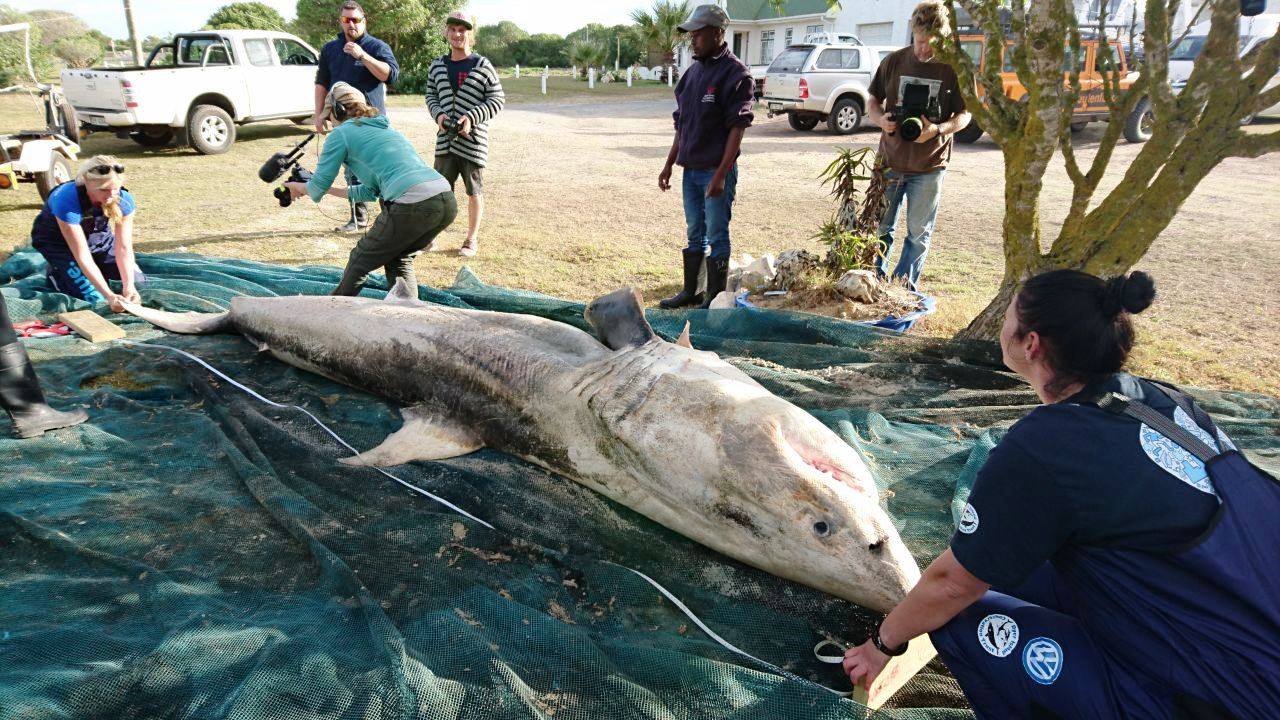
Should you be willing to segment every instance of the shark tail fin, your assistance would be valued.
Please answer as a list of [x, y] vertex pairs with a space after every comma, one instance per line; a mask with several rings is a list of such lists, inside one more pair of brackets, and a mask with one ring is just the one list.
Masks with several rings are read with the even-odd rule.
[[217, 334], [231, 329], [230, 312], [214, 313], [200, 313], [196, 312], [178, 313], [163, 311], [129, 303], [124, 303], [126, 309], [129, 313], [163, 329], [179, 334], [198, 335]]

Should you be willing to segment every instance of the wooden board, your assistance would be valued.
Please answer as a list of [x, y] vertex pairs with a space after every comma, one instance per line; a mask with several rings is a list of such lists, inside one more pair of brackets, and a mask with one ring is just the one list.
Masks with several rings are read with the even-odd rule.
[[126, 333], [123, 329], [89, 310], [62, 313], [57, 316], [58, 320], [68, 325], [78, 334], [93, 343], [99, 343], [126, 337]]
[[926, 633], [914, 639], [909, 644], [906, 654], [891, 658], [872, 686], [869, 691], [861, 686], [855, 687], [852, 699], [868, 707], [871, 712], [877, 710], [935, 657], [937, 653]]

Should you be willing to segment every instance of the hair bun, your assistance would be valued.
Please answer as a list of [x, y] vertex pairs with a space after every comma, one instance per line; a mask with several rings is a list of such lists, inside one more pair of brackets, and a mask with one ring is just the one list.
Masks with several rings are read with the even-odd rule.
[[1106, 282], [1102, 309], [1110, 316], [1117, 316], [1122, 312], [1133, 314], [1141, 313], [1149, 307], [1155, 299], [1156, 294], [1153, 277], [1144, 272], [1139, 271], [1115, 277]]

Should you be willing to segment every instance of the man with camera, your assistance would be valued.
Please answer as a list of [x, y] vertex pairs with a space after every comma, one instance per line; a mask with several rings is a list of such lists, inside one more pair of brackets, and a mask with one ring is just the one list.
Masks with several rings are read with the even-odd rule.
[[504, 107], [505, 97], [496, 69], [488, 59], [472, 52], [475, 20], [465, 12], [455, 10], [447, 17], [445, 34], [451, 52], [434, 61], [429, 69], [425, 98], [428, 109], [438, 126], [435, 167], [453, 186], [461, 174], [468, 197], [469, 224], [467, 236], [459, 252], [464, 256], [474, 256], [478, 248], [478, 232], [483, 213], [483, 171], [487, 163], [488, 149], [488, 122]]
[[953, 135], [971, 122], [953, 68], [936, 58], [930, 40], [934, 34], [947, 35], [952, 31], [946, 9], [939, 0], [927, 0], [916, 7], [911, 16], [912, 45], [890, 54], [881, 62], [869, 90], [868, 118], [883, 130], [879, 153], [887, 165], [886, 210], [878, 231], [884, 246], [876, 272], [887, 277], [894, 231], [903, 202], [907, 207], [907, 232], [900, 259], [891, 277], [904, 279], [909, 287], [916, 290], [934, 228], [945, 171], [951, 155]]
[[[385, 84], [395, 84], [401, 71], [390, 47], [383, 41], [367, 33], [367, 17], [361, 5], [355, 0], [346, 0], [341, 4], [339, 22], [341, 32], [337, 38], [326, 43], [321, 50], [315, 81], [316, 133], [325, 133], [325, 123], [321, 119], [321, 111], [330, 89], [338, 82], [345, 82], [360, 91], [370, 105], [385, 116]], [[363, 202], [352, 203], [350, 221], [345, 225], [334, 229], [338, 232], [354, 232], [368, 225], [367, 204]], [[359, 180], [348, 167], [346, 179], [348, 185], [357, 184]]]

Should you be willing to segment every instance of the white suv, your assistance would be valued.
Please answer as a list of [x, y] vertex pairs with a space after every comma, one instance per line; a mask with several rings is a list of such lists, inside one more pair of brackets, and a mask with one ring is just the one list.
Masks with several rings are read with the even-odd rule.
[[860, 126], [869, 96], [869, 86], [881, 59], [900, 48], [869, 46], [845, 43], [793, 44], [776, 57], [767, 71], [762, 98], [770, 117], [786, 113], [792, 129], [808, 132], [824, 119], [832, 133], [850, 134]]

